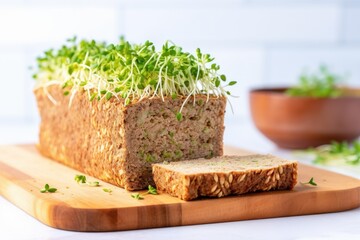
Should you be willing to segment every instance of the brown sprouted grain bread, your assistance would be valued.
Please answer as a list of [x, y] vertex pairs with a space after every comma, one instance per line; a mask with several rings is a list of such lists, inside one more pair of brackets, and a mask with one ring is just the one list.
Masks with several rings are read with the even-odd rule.
[[164, 192], [184, 200], [191, 200], [200, 197], [223, 197], [229, 195], [237, 195], [251, 192], [277, 190], [293, 189], [297, 181], [297, 162], [285, 160], [271, 155], [250, 155], [246, 156], [226, 156], [213, 158], [208, 160], [204, 159], [199, 159], [177, 162], [169, 162], [154, 164], [153, 169], [154, 181], [159, 192]]
[[[62, 87], [52, 86], [47, 88], [48, 95], [42, 87], [35, 91], [41, 119], [38, 149], [44, 155], [85, 173], [129, 190], [137, 190], [146, 188], [154, 183], [152, 177], [151, 164], [164, 161], [180, 161], [185, 159], [208, 158], [223, 155], [224, 116], [226, 101], [224, 97], [210, 97], [208, 103], [205, 95], [197, 95], [195, 99], [191, 98], [182, 110], [183, 119], [179, 122], [175, 117], [185, 99], [180, 97], [176, 99], [166, 98], [164, 102], [159, 98], [147, 99], [124, 106], [124, 100], [115, 98], [90, 101], [86, 92], [82, 91], [76, 93], [70, 106], [69, 102], [70, 96], [64, 96]], [[56, 104], [49, 100], [49, 95], [56, 100]]]

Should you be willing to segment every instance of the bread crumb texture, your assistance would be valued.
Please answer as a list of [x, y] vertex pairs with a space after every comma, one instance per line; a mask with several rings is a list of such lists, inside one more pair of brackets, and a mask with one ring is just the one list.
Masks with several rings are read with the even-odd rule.
[[[174, 162], [190, 159], [215, 157], [223, 155], [223, 144], [224, 118], [226, 102], [225, 97], [211, 97], [207, 100], [207, 95], [196, 95], [194, 100], [192, 96], [182, 110], [182, 121], [177, 121], [176, 115], [185, 99], [181, 97], [174, 99], [166, 97], [164, 102], [161, 98], [144, 99], [125, 106], [124, 100], [115, 98], [89, 101], [89, 97], [85, 91], [80, 91], [75, 94], [70, 105], [69, 101], [71, 96], [65, 96], [60, 86], [50, 86], [45, 89], [40, 87], [35, 92], [41, 119], [38, 148], [42, 154], [64, 164], [97, 178], [129, 190], [136, 190], [145, 189], [149, 185], [154, 185], [152, 174], [151, 164], [165, 161]], [[56, 104], [49, 100], [49, 95], [56, 100]]]

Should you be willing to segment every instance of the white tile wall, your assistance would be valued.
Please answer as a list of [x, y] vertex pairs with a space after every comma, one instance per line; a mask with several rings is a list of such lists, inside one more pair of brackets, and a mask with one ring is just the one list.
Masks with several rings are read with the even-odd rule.
[[350, 42], [360, 42], [360, 3], [359, 5], [346, 7], [344, 10], [344, 37], [345, 41]]
[[17, 50], [9, 51], [3, 48], [0, 48], [1, 53], [0, 56], [1, 76], [0, 99], [0, 118], [8, 119], [13, 118], [21, 118], [25, 117], [26, 102], [24, 97], [25, 93], [25, 89], [24, 80], [26, 76], [26, 70], [23, 66], [26, 64], [24, 56], [21, 51]]
[[166, 5], [158, 8], [145, 8], [134, 6], [125, 11], [126, 27], [126, 32], [129, 39], [156, 39], [153, 41], [162, 42], [170, 38], [176, 41], [202, 42], [206, 41], [219, 42], [249, 42], [253, 43], [272, 42], [280, 43], [285, 42], [321, 42], [332, 43], [337, 41], [338, 37], [340, 10], [335, 4], [323, 5], [288, 5], [282, 6], [242, 5], [229, 7], [220, 5], [216, 8], [210, 8], [206, 6], [195, 8], [190, 4], [184, 4], [183, 8], [173, 8]]
[[102, 0], [55, 0], [51, 1], [41, 0], [0, 0], [0, 69], [1, 73], [0, 104], [0, 122], [19, 120], [37, 122], [38, 118], [36, 108], [31, 89], [33, 82], [28, 66], [35, 64], [35, 57], [48, 47], [56, 47], [69, 37], [76, 35], [83, 37], [111, 41], [116, 41], [120, 34], [124, 34], [129, 41], [138, 42], [150, 39], [159, 45], [169, 38], [189, 51], [193, 51], [197, 47], [213, 55], [221, 66], [221, 70], [228, 78], [239, 82], [230, 92], [240, 97], [231, 100], [235, 111], [233, 115], [228, 108], [227, 120], [249, 117], [247, 93], [251, 87], [266, 85], [286, 85], [295, 83], [298, 75], [305, 66], [314, 69], [321, 63], [326, 63], [335, 71], [341, 73], [351, 73], [348, 83], [360, 86], [360, 0], [295, 0], [291, 1], [281, 0], [175, 0], [171, 1], [159, 0], [148, 1], [144, 0]]
[[72, 36], [76, 35], [88, 38], [96, 38], [102, 40], [111, 40], [113, 41], [117, 39], [117, 20], [116, 9], [109, 7], [95, 7], [87, 6], [88, 7], [79, 6], [75, 7], [71, 6], [49, 6], [45, 7], [41, 6], [29, 6], [25, 7], [7, 6], [0, 8], [0, 32], [3, 33], [0, 39], [0, 44], [22, 45], [54, 43], [56, 45], [62, 44], [64, 40]]
[[226, 73], [227, 78], [238, 82], [237, 84], [230, 88], [231, 94], [237, 97], [231, 98], [230, 96], [229, 101], [233, 108], [233, 114], [229, 103], [227, 106], [227, 117], [229, 119], [243, 115], [248, 115], [249, 110], [248, 103], [248, 89], [261, 85], [263, 78], [262, 72], [264, 60], [264, 51], [260, 48], [234, 48], [230, 49], [224, 48], [218, 48], [211, 51], [216, 58], [216, 61], [220, 64], [222, 73]]
[[317, 66], [324, 64], [330, 67], [332, 71], [347, 77], [346, 82], [348, 84], [360, 86], [360, 46], [356, 47], [350, 46], [338, 46], [336, 47], [315, 47], [284, 49], [275, 48], [268, 51], [269, 54], [267, 64], [269, 72], [265, 80], [265, 84], [270, 85], [286, 85], [295, 84], [299, 75], [304, 70], [316, 70]]

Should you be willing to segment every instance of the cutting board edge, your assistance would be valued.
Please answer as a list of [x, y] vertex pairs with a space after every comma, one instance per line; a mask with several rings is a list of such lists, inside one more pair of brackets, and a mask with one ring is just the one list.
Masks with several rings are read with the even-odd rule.
[[[81, 226], [69, 226], [62, 224], [69, 221], [63, 221], [57, 222], [56, 219], [58, 215], [53, 212], [53, 221], [50, 222], [43, 219], [39, 220], [43, 223], [51, 227], [64, 230], [91, 232], [101, 232], [143, 229], [167, 227], [184, 226], [203, 224], [218, 223], [220, 218], [214, 219], [208, 219], [207, 221], [201, 220], [188, 222], [184, 222], [180, 219], [186, 217], [184, 216], [180, 217], [176, 223], [170, 223], [166, 222], [171, 214], [171, 209], [167, 215], [163, 215], [162, 223], [157, 225], [152, 222], [142, 223], [139, 228], [139, 223], [127, 225], [119, 225], [108, 228], [104, 228], [95, 224], [97, 223], [88, 223]], [[306, 210], [302, 209], [303, 213], [296, 212], [290, 213], [289, 212], [282, 214], [274, 215], [274, 214], [254, 216], [250, 218], [242, 215], [237, 215], [227, 219], [223, 219], [224, 222], [229, 222], [245, 220], [266, 219], [280, 217], [298, 216], [328, 213], [332, 213], [346, 211], [358, 208], [360, 207], [360, 187], [357, 187], [344, 190], [336, 190], [332, 192], [335, 195], [339, 195], [344, 196], [337, 201], [341, 201], [341, 207], [334, 204], [334, 208], [330, 210], [328, 209], [315, 210], [311, 208]], [[128, 207], [119, 209], [115, 208], [101, 208], [97, 209], [81, 208], [76, 208], [65, 205], [56, 205], [52, 210], [56, 212], [57, 208], [61, 207], [62, 214], [68, 215], [68, 213], [63, 213], [65, 207], [70, 212], [78, 216], [81, 215], [88, 215], [90, 211], [97, 215], [96, 211], [108, 211], [111, 216], [113, 212], [129, 214], [137, 214], [143, 210], [148, 211], [149, 206], [135, 207]], [[167, 208], [174, 208], [176, 212], [178, 208], [182, 208], [184, 204], [189, 202], [183, 202], [181, 203], [177, 203], [167, 204]], [[353, 195], [353, 191], [358, 191], [358, 202], [351, 201], [344, 195]], [[208, 209], [214, 211], [218, 210], [214, 206], [209, 206]], [[211, 199], [214, 203], [216, 206], [215, 199]], [[98, 219], [95, 222], [102, 221]], [[321, 196], [317, 196], [321, 199]]]
[[[164, 211], [171, 215], [172, 211], [179, 213], [179, 209], [184, 216], [180, 216], [179, 219], [169, 220], [167, 216], [160, 213], [155, 218], [156, 222], [139, 220], [122, 226], [115, 226], [110, 224], [105, 228], [97, 224], [98, 218], [93, 222], [89, 221], [92, 217], [87, 215], [91, 212], [96, 215], [101, 211], [105, 211], [108, 213], [102, 215], [103, 219], [107, 219], [107, 223], [116, 216], [118, 221], [119, 214], [124, 213], [129, 215], [140, 216], [144, 213], [148, 213], [148, 208], [152, 205], [142, 206], [131, 206], [120, 208], [76, 208], [57, 200], [51, 199], [51, 194], [44, 195], [37, 193], [36, 195], [20, 185], [20, 181], [13, 182], [8, 179], [6, 180], [17, 186], [17, 191], [20, 191], [32, 198], [39, 198], [36, 203], [44, 209], [48, 209], [45, 214], [38, 214], [31, 211], [21, 204], [21, 201], [14, 196], [3, 193], [4, 189], [0, 188], [0, 194], [21, 209], [48, 226], [59, 229], [75, 231], [102, 232], [106, 231], [127, 230], [188, 225], [210, 223], [255, 219], [315, 214], [351, 210], [360, 206], [360, 181], [354, 178], [357, 181], [352, 181], [352, 186], [345, 189], [338, 189], [330, 191], [334, 198], [339, 200], [342, 204], [336, 206], [330, 210], [305, 211], [301, 214], [296, 212], [290, 213], [266, 215], [248, 217], [231, 215], [230, 217], [224, 218], [209, 219], [206, 221], [199, 219], [194, 219], [190, 221], [186, 219], [190, 214], [185, 211], [188, 206], [192, 214], [195, 212], [189, 206], [197, 201], [188, 202], [168, 203], [162, 203], [166, 206], [160, 206], [154, 205], [155, 210], [160, 211]], [[70, 225], [66, 225], [69, 221], [65, 221], [65, 224], [57, 221], [64, 215], [66, 216], [72, 214], [76, 218], [85, 219], [82, 224], [79, 223]], [[229, 202], [239, 197], [229, 197], [227, 198], [206, 200], [212, 202], [208, 208], [213, 210], [219, 201]], [[346, 193], [353, 196], [352, 203], [348, 202], [352, 198], [344, 197]], [[320, 191], [315, 194], [320, 194], [320, 198], [328, 193]], [[317, 188], [308, 187], [309, 193], [314, 194], [310, 191]], [[292, 193], [293, 197], [303, 193], [298, 192], [295, 194]], [[0, 179], [6, 178], [0, 174]], [[262, 193], [252, 193], [258, 196]], [[348, 178], [352, 178], [344, 175], [337, 174]], [[235, 203], [232, 203], [231, 207], [235, 206]], [[323, 171], [327, 172], [326, 170], [316, 169]], [[200, 204], [201, 200], [196, 203]]]
[[[264, 219], [280, 217], [297, 216], [346, 211], [360, 207], [360, 186], [342, 190], [335, 190], [331, 192], [337, 200], [341, 202], [341, 205], [334, 204], [334, 208], [330, 210], [326, 209], [315, 210], [311, 208], [309, 209], [302, 208], [303, 213], [295, 212], [289, 212], [277, 215], [271, 214], [267, 215], [262, 213], [261, 216], [245, 217], [238, 214], [219, 221], [219, 218], [209, 219], [206, 222], [202, 219], [197, 219], [190, 221], [182, 220], [190, 216], [180, 216], [178, 221], [172, 222], [166, 222], [172, 212], [184, 208], [189, 204], [204, 204], [201, 200], [197, 201], [174, 203], [167, 204], [165, 208], [171, 208], [166, 211], [168, 214], [162, 216], [159, 224], [155, 223], [144, 222], [139, 225], [139, 222], [121, 225], [99, 225], [96, 223], [104, 221], [108, 223], [109, 216], [121, 215], [123, 213], [127, 215], [139, 215], [143, 211], [148, 211], [149, 206], [135, 206], [120, 208], [81, 208], [68, 205], [58, 200], [54, 200], [50, 201], [45, 198], [38, 198], [36, 204], [40, 205], [42, 210], [46, 209], [46, 214], [41, 214], [28, 210], [16, 199], [9, 196], [0, 191], [1, 195], [28, 214], [44, 224], [50, 227], [57, 229], [84, 232], [104, 232], [154, 228], [167, 227], [184, 226], [200, 224], [218, 223], [223, 221], [228, 222], [245, 220]], [[217, 199], [205, 199], [213, 203], [206, 208], [216, 211]], [[345, 195], [354, 195], [353, 191], [357, 191], [357, 201], [353, 201]], [[97, 219], [94, 221], [75, 221], [71, 221], [75, 218], [78, 219]], [[323, 197], [321, 192], [317, 192], [317, 197], [321, 203]], [[241, 196], [228, 197], [229, 202]], [[99, 215], [99, 212], [107, 212], [106, 214], [102, 213], [100, 214], [103, 218], [94, 218]], [[32, 196], [31, 192], [22, 189], [27, 195]], [[64, 220], [61, 216], [66, 216], [70, 221]], [[234, 207], [235, 203], [231, 203], [228, 207]], [[259, 193], [251, 193], [252, 196]], [[302, 193], [301, 197], [307, 197]], [[323, 192], [324, 196], [329, 193]], [[249, 196], [247, 194], [242, 196]], [[313, 192], [307, 193], [312, 194]], [[91, 216], [93, 213], [94, 217]]]

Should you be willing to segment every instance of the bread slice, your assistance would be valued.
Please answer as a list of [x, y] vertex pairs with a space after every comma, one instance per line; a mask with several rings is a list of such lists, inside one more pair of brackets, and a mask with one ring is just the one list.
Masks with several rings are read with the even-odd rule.
[[297, 162], [285, 160], [271, 155], [250, 155], [246, 156], [226, 156], [209, 159], [200, 159], [183, 161], [179, 162], [159, 163], [153, 165], [153, 175], [156, 186], [159, 192], [164, 192], [180, 198], [184, 200], [191, 200], [202, 196], [207, 197], [223, 197], [229, 195], [235, 195], [259, 191], [279, 190], [292, 189], [295, 185], [297, 181]]
[[[61, 86], [51, 86], [46, 89], [40, 88], [35, 91], [41, 119], [38, 149], [42, 154], [92, 176], [129, 190], [139, 190], [154, 184], [152, 174], [151, 164], [158, 162], [171, 161], [219, 156], [223, 154], [223, 144], [224, 118], [226, 101], [225, 97], [210, 96], [208, 100], [206, 95], [196, 95], [195, 100], [192, 96], [183, 108], [181, 121], [177, 120], [176, 115], [184, 101], [182, 97], [174, 98], [166, 97], [164, 102], [161, 98], [144, 99], [125, 106], [124, 99], [114, 97], [109, 100], [103, 99], [90, 101], [86, 92], [80, 90], [74, 96], [69, 106], [70, 96], [64, 96]], [[56, 100], [56, 104], [49, 100], [49, 96]]]

